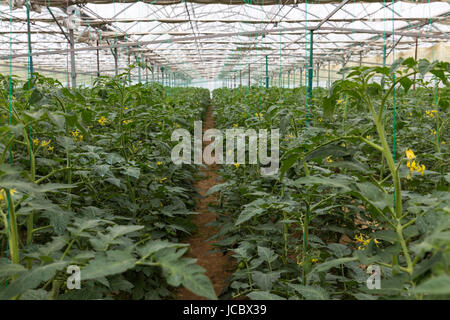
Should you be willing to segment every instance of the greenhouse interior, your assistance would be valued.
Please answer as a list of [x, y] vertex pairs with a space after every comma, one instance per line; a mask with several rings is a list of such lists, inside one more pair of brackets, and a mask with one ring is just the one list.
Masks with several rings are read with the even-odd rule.
[[398, 1], [356, 0], [301, 1], [297, 0], [12, 0], [0, 2], [0, 92], [0, 300], [450, 300], [450, 192], [449, 188], [450, 2], [435, 0]]

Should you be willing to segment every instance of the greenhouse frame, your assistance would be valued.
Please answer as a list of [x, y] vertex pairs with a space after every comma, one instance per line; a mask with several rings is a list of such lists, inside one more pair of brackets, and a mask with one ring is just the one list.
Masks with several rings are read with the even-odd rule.
[[3, 0], [0, 4], [0, 117], [0, 283], [0, 299], [39, 300], [51, 299], [184, 300], [212, 299], [229, 300], [450, 300], [450, 176], [449, 170], [450, 42], [450, 2], [437, 0], [396, 1], [348, 0], [301, 1], [297, 0]]

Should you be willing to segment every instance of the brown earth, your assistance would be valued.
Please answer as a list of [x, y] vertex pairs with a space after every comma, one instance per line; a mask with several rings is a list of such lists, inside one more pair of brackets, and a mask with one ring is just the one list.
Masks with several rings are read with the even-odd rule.
[[[214, 212], [209, 211], [208, 207], [209, 203], [216, 201], [216, 196], [212, 195], [205, 197], [207, 191], [216, 184], [217, 174], [217, 165], [212, 165], [202, 169], [202, 172], [206, 175], [206, 179], [198, 181], [195, 186], [202, 197], [197, 200], [197, 210], [198, 214], [192, 220], [198, 227], [197, 232], [187, 239], [186, 243], [190, 244], [190, 248], [186, 256], [192, 257], [197, 259], [197, 264], [206, 269], [206, 275], [210, 278], [217, 296], [218, 296], [227, 285], [227, 280], [231, 275], [230, 271], [231, 265], [231, 252], [224, 256], [221, 252], [209, 253], [214, 249], [213, 244], [216, 241], [206, 241], [218, 232], [217, 228], [206, 225], [216, 220], [216, 216]], [[206, 298], [198, 296], [183, 287], [176, 291], [178, 300], [206, 300]], [[214, 120], [212, 114], [212, 107], [210, 107], [203, 125], [203, 132], [214, 127]]]

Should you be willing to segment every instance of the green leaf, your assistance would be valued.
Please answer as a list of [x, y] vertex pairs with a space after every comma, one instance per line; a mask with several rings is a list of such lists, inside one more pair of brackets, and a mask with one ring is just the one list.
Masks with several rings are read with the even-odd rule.
[[112, 238], [110, 239], [114, 239], [116, 238], [124, 235], [130, 233], [140, 230], [141, 230], [145, 227], [144, 226], [132, 225], [114, 225], [116, 226], [109, 227], [107, 230], [110, 232], [109, 235]]
[[26, 268], [21, 265], [9, 263], [3, 263], [1, 264], [0, 265], [0, 278], [6, 277], [21, 273], [27, 270]]
[[60, 262], [52, 263], [47, 265], [35, 267], [29, 271], [21, 273], [19, 277], [8, 285], [7, 287], [0, 291], [0, 300], [4, 300], [13, 298], [24, 292], [29, 289], [34, 289], [43, 282], [49, 280], [54, 277], [57, 271], [61, 270], [69, 263], [62, 261]]
[[250, 293], [249, 292], [248, 297], [252, 300], [286, 300], [286, 299], [277, 295], [271, 293], [267, 291], [254, 291]]
[[237, 226], [247, 221], [253, 217], [261, 214], [265, 212], [265, 210], [259, 207], [249, 206], [247, 206], [241, 213], [238, 218], [235, 224], [235, 226]]
[[408, 78], [404, 77], [406, 78], [401, 78], [399, 81], [403, 88], [404, 88], [405, 92], [406, 93], [407, 93], [412, 85], [412, 80]]
[[436, 295], [450, 295], [450, 276], [446, 275], [441, 275], [436, 277], [431, 278], [423, 282], [414, 289], [415, 294]]
[[351, 190], [350, 187], [350, 183], [349, 181], [337, 178], [328, 178], [316, 176], [306, 176], [296, 180], [295, 183], [297, 185], [325, 185], [331, 187], [342, 188], [345, 192]]
[[258, 246], [257, 248], [258, 256], [264, 259], [266, 262], [271, 263], [275, 260], [276, 260], [278, 256], [272, 249], [264, 247]]
[[323, 159], [331, 155], [334, 159], [335, 158], [343, 157], [351, 155], [348, 149], [343, 147], [339, 145], [331, 144], [329, 144], [322, 147], [320, 147], [312, 151], [306, 155], [305, 160], [306, 161], [317, 159]]
[[403, 58], [398, 58], [400, 59], [395, 60], [390, 67], [390, 68], [389, 72], [391, 76], [402, 64], [404, 60]]
[[189, 246], [188, 244], [174, 243], [172, 243], [167, 240], [155, 240], [153, 241], [148, 241], [145, 245], [138, 248], [137, 250], [140, 256], [145, 258], [163, 249], [174, 248], [180, 248]]
[[282, 271], [276, 271], [264, 273], [259, 271], [253, 271], [252, 274], [252, 278], [256, 285], [261, 289], [266, 291], [270, 291], [272, 288], [274, 283], [280, 278], [281, 272]]
[[205, 270], [195, 263], [196, 259], [186, 258], [180, 258], [187, 249], [183, 249], [176, 251], [176, 249], [168, 249], [155, 254], [154, 258], [163, 270], [163, 274], [166, 278], [168, 283], [173, 286], [178, 286], [181, 284], [186, 288], [195, 294], [209, 299], [216, 300], [217, 298], [211, 282], [208, 277], [204, 274]]
[[135, 267], [136, 259], [128, 252], [116, 250], [112, 250], [105, 253], [97, 253], [96, 257], [92, 260], [90, 262], [86, 267], [81, 270], [81, 280], [86, 280], [99, 278], [115, 274], [122, 273], [129, 269]]
[[122, 173], [124, 174], [135, 178], [138, 179], [140, 175], [140, 168], [134, 167], [127, 167]]
[[348, 262], [356, 261], [358, 259], [355, 257], [344, 257], [346, 258], [341, 258], [327, 261], [323, 263], [316, 265], [316, 268], [315, 266], [314, 271], [318, 272], [322, 272], [327, 271], [332, 268]]
[[308, 286], [297, 284], [291, 284], [290, 282], [289, 286], [308, 300], [328, 300], [329, 298], [328, 294], [323, 288], [312, 286]]

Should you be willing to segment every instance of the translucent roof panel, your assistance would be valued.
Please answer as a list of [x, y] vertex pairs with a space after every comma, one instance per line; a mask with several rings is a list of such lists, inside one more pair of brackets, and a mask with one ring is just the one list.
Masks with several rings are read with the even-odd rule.
[[[416, 45], [416, 38], [420, 47], [433, 45], [439, 42], [449, 43], [450, 3], [440, 1], [427, 3], [407, 2], [362, 2], [350, 1], [314, 4], [286, 2], [273, 5], [255, 5], [226, 1], [237, 5], [213, 4], [175, 1], [175, 4], [132, 2], [98, 4], [102, 0], [75, 6], [80, 17], [78, 27], [74, 30], [77, 73], [96, 75], [98, 58], [101, 74], [115, 74], [115, 53], [117, 49], [117, 65], [119, 70], [137, 60], [158, 66], [164, 66], [167, 71], [191, 79], [217, 79], [250, 72], [252, 77], [264, 74], [266, 62], [270, 73], [280, 73], [305, 64], [308, 59], [312, 30], [313, 34], [313, 58], [315, 64], [355, 59], [382, 54], [385, 45], [388, 52], [395, 44], [395, 51], [408, 50]], [[67, 28], [67, 7], [55, 7], [59, 2], [45, 1], [32, 1], [33, 7], [30, 16], [33, 60], [36, 70], [40, 68], [68, 72], [70, 68]], [[14, 8], [4, 3], [0, 6], [1, 65], [6, 66], [10, 61], [16, 66], [26, 66], [28, 62], [27, 14], [24, 6], [16, 0]], [[50, 4], [50, 10], [37, 4]]]

